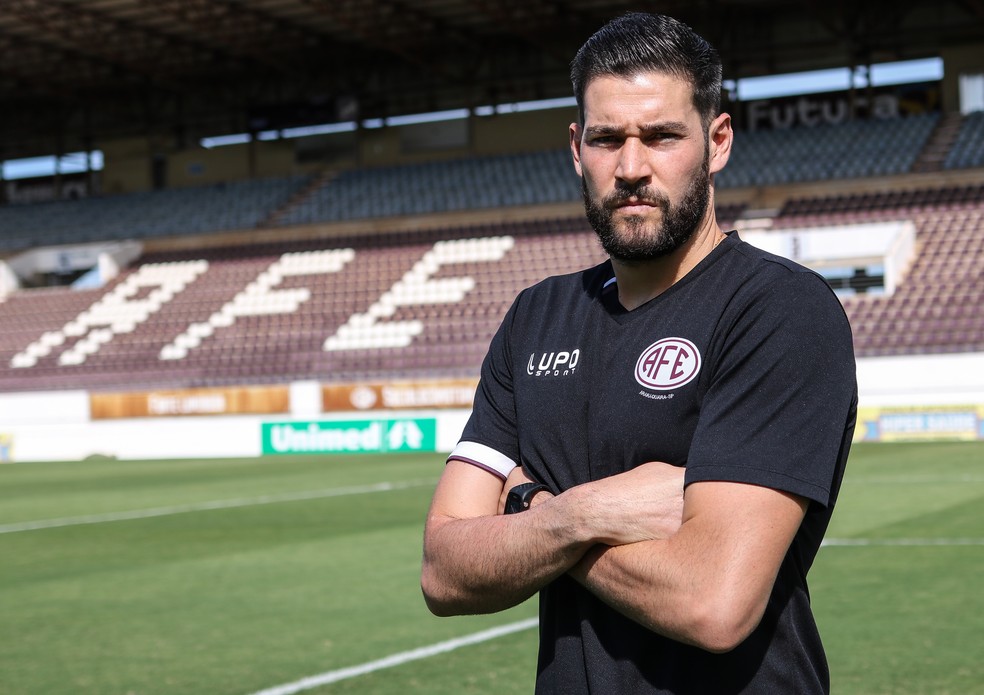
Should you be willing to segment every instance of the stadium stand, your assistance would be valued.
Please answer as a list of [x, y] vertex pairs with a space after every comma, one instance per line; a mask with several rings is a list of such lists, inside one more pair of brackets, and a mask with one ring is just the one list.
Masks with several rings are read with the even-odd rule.
[[[102, 290], [51, 289], [13, 293], [0, 308], [0, 322], [12, 328], [0, 336], [0, 390], [18, 390], [180, 387], [279, 382], [288, 379], [356, 380], [410, 373], [422, 376], [474, 376], [493, 333], [517, 290], [546, 276], [594, 264], [604, 258], [583, 217], [396, 234], [391, 236], [365, 235], [337, 239], [150, 254]], [[375, 345], [355, 342], [351, 327], [366, 323], [370, 315], [378, 321]], [[743, 206], [723, 206], [719, 214], [733, 220]], [[397, 334], [413, 323], [423, 324], [410, 336]]]
[[[318, 241], [144, 256], [138, 265], [102, 290], [83, 292], [64, 290], [14, 293], [0, 308], [0, 321], [17, 328], [0, 337], [0, 388], [7, 391], [75, 388], [176, 387], [278, 382], [289, 379], [353, 380], [408, 372], [423, 375], [474, 374], [494, 330], [518, 286], [541, 280], [545, 269], [573, 268], [597, 261], [601, 255], [582, 219], [495, 227], [496, 237], [483, 236], [489, 229], [431, 230], [382, 241], [377, 235], [339, 239], [328, 250]], [[394, 301], [384, 323], [393, 326], [418, 320], [428, 328], [406, 347], [387, 346], [324, 350], [325, 342], [354, 315], [368, 310], [401, 281], [406, 287], [408, 271], [451, 238], [492, 239], [509, 235], [515, 238], [516, 250], [506, 255], [493, 253], [494, 271], [472, 253], [464, 262], [451, 256], [425, 267], [420, 285], [464, 277], [475, 290], [462, 293], [457, 303], [422, 296]], [[161, 271], [175, 268], [180, 282], [199, 270], [196, 281], [161, 305], [150, 299], [162, 289]], [[128, 296], [131, 314], [143, 312], [144, 320], [134, 325], [108, 309]], [[85, 354], [82, 360], [61, 356]], [[334, 254], [335, 265], [323, 263]], [[263, 306], [262, 294], [271, 302]]]
[[976, 111], [965, 116], [962, 122], [954, 145], [946, 157], [943, 165], [945, 169], [958, 169], [984, 166], [984, 111]]
[[280, 226], [387, 216], [419, 214], [580, 200], [581, 194], [578, 180], [572, 169], [569, 151], [564, 148], [537, 152], [348, 171], [320, 186], [278, 220]]
[[[565, 148], [514, 154], [468, 158], [419, 164], [345, 170], [335, 175], [283, 177], [69, 201], [0, 206], [0, 250], [11, 252], [35, 246], [210, 233], [220, 231], [318, 224], [370, 218], [380, 218], [580, 201], [580, 184], [572, 170], [569, 151]], [[936, 113], [885, 120], [865, 120], [806, 128], [772, 129], [740, 134], [728, 167], [718, 177], [717, 186], [723, 189], [896, 175], [911, 171], [940, 117]], [[984, 112], [964, 117], [959, 136], [947, 156], [946, 168], [984, 166]]]
[[[187, 238], [187, 242], [153, 247], [102, 289], [52, 288], [11, 292], [0, 303], [0, 392], [79, 389], [183, 388], [312, 379], [324, 382], [396, 378], [474, 376], [496, 326], [518, 290], [544, 277], [597, 263], [603, 256], [582, 215], [483, 224], [454, 222], [455, 212], [524, 207], [534, 215], [538, 205], [579, 202], [581, 194], [566, 148], [541, 151], [286, 177], [70, 201], [0, 206], [0, 248], [9, 253], [29, 247], [127, 239]], [[718, 220], [728, 228], [765, 213], [772, 228], [828, 227], [908, 219], [916, 228], [917, 255], [893, 295], [868, 292], [842, 298], [854, 329], [858, 356], [984, 351], [984, 184], [918, 186], [883, 185], [869, 192], [786, 197], [776, 211], [751, 211], [746, 201], [718, 205]], [[718, 186], [734, 194], [744, 188], [903, 175], [911, 171], [939, 122], [938, 114], [741, 134]], [[948, 170], [984, 167], [984, 112], [962, 117], [943, 166]], [[223, 230], [266, 229], [261, 245], [240, 234], [237, 241], [198, 245], [194, 240]], [[345, 222], [370, 218], [396, 219], [389, 232], [345, 232]], [[449, 226], [418, 229], [414, 216], [444, 214]], [[292, 235], [292, 226], [320, 229], [316, 235]]]
[[950, 353], [984, 350], [984, 233], [984, 185], [789, 201], [776, 220], [776, 225], [787, 228], [860, 223], [882, 220], [909, 219], [916, 225], [919, 251], [904, 281], [892, 296], [861, 295], [843, 298], [843, 302], [855, 333], [855, 350], [859, 357], [886, 355]]
[[718, 186], [725, 188], [785, 184], [796, 182], [879, 176], [908, 173], [911, 169], [940, 119], [936, 112], [902, 118], [879, 120], [861, 120], [838, 124], [827, 124], [809, 128], [776, 129], [744, 132], [736, 139], [732, 156], [728, 166], [718, 177]]
[[[439, 377], [476, 375], [491, 336], [518, 290], [550, 274], [588, 266], [604, 257], [584, 220], [580, 217], [480, 226], [147, 254], [112, 283], [99, 290], [50, 289], [12, 293], [0, 307], [0, 390], [171, 388], [312, 379], [343, 382], [404, 376]], [[860, 295], [843, 299], [854, 329], [858, 356], [955, 352], [984, 349], [984, 234], [984, 188], [970, 187], [790, 200], [774, 221], [785, 228], [908, 219], [916, 225], [920, 252], [903, 283], [893, 296]], [[726, 226], [745, 211], [740, 204], [718, 210]]]
[[12, 251], [40, 245], [53, 245], [128, 239], [142, 239], [181, 234], [203, 234], [217, 231], [254, 228], [274, 210], [283, 205], [310, 180], [309, 176], [291, 176], [233, 182], [221, 184], [74, 200], [0, 206], [0, 249]]

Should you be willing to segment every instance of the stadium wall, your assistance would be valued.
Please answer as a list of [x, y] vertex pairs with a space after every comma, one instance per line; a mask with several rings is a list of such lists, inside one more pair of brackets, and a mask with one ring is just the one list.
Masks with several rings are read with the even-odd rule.
[[[126, 459], [182, 459], [398, 451], [448, 451], [455, 445], [466, 422], [475, 382], [396, 382], [389, 384], [324, 385], [317, 382], [297, 382], [285, 387], [206, 389], [146, 394], [90, 394], [84, 391], [0, 394], [0, 461], [76, 461], [98, 456]], [[952, 355], [863, 358], [858, 363], [860, 406], [855, 440], [888, 441], [984, 439], [984, 352]]]
[[940, 52], [945, 68], [943, 84], [943, 105], [945, 110], [951, 112], [959, 111], [961, 106], [960, 83], [960, 76], [964, 74], [984, 74], [984, 58], [979, 44], [965, 44], [963, 45], [942, 47]]

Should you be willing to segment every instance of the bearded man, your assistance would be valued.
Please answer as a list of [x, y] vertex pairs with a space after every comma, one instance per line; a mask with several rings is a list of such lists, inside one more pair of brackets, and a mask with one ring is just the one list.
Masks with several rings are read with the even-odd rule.
[[[540, 593], [540, 640], [536, 693], [564, 695], [595, 693], [829, 693], [829, 672], [810, 604], [806, 578], [828, 524], [844, 471], [854, 427], [857, 393], [851, 331], [840, 303], [820, 275], [754, 248], [719, 227], [714, 212], [714, 177], [728, 162], [734, 136], [729, 115], [720, 111], [721, 62], [713, 48], [684, 24], [664, 16], [633, 13], [614, 20], [586, 41], [571, 65], [580, 118], [569, 127], [573, 164], [582, 181], [587, 216], [610, 259], [595, 268], [547, 280], [519, 294], [489, 348], [470, 420], [444, 468], [425, 526], [422, 586], [427, 605], [438, 616], [500, 611]], [[557, 361], [558, 369], [537, 370], [544, 359]]]

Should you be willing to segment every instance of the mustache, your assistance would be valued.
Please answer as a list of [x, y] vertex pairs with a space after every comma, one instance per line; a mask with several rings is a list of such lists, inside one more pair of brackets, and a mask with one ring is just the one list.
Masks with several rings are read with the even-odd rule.
[[623, 185], [616, 186], [615, 190], [603, 199], [602, 204], [607, 209], [612, 209], [630, 203], [632, 198], [635, 198], [635, 202], [656, 206], [665, 210], [669, 205], [669, 199], [662, 193], [645, 185]]

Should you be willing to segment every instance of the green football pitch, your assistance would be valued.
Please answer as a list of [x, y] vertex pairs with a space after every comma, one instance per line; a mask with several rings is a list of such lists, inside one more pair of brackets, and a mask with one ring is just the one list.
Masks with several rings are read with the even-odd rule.
[[[422, 526], [430, 494], [443, 463], [440, 455], [347, 456], [241, 460], [45, 463], [0, 465], [0, 693], [7, 695], [97, 694], [146, 695], [157, 693], [250, 695], [254, 693], [492, 694], [532, 692], [535, 663], [535, 600], [494, 616], [438, 619], [427, 613], [418, 588]], [[984, 591], [984, 443], [856, 445], [834, 520], [810, 577], [813, 601], [830, 660], [834, 694], [984, 694]]]

